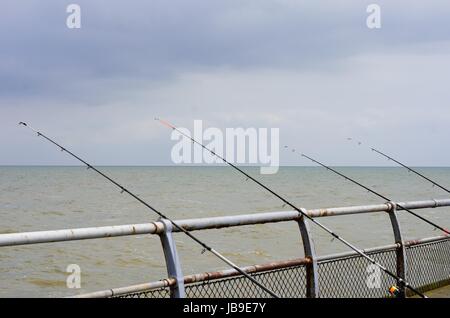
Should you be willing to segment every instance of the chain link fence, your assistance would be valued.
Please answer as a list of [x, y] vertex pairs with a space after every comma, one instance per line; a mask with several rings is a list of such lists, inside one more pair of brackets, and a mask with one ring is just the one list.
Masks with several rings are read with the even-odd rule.
[[407, 276], [411, 285], [419, 287], [419, 290], [423, 292], [435, 289], [450, 284], [450, 239], [440, 241], [412, 246], [406, 249], [408, 263], [407, 270]]
[[[376, 267], [372, 267], [370, 261], [358, 255], [332, 258], [318, 262], [318, 280], [320, 297], [329, 298], [350, 298], [355, 297], [362, 298], [389, 297], [388, 288], [397, 282], [391, 277]], [[407, 247], [406, 251], [408, 268], [407, 279], [411, 285], [417, 287], [423, 292], [450, 284], [450, 238], [428, 243], [421, 243]], [[212, 279], [186, 284], [185, 289], [187, 298], [264, 298], [270, 296], [243, 276]], [[306, 297], [307, 281], [306, 265], [297, 265], [274, 270], [267, 270], [251, 274], [258, 281], [281, 297], [292, 298], [301, 298]], [[396, 274], [396, 250], [394, 248], [368, 254], [392, 272]], [[127, 294], [120, 297], [145, 298], [165, 298], [170, 297], [170, 288], [163, 288]]]
[[168, 288], [161, 288], [157, 289], [144, 291], [126, 294], [118, 296], [114, 296], [113, 298], [170, 298], [170, 289]]
[[[377, 298], [390, 296], [388, 290], [396, 281], [381, 270], [364, 257], [358, 255], [356, 256], [346, 257], [325, 261], [319, 262], [319, 268], [318, 273], [319, 279], [320, 297], [329, 298], [334, 298], [338, 297], [347, 298]], [[396, 250], [390, 250], [381, 252], [369, 253], [369, 255], [392, 272], [396, 272]]]
[[[186, 296], [189, 298], [266, 298], [271, 296], [249, 280], [242, 276], [229, 278], [192, 284], [186, 286]], [[306, 297], [306, 267], [301, 265], [286, 268], [258, 273], [251, 275], [260, 283], [281, 297], [291, 298]]]

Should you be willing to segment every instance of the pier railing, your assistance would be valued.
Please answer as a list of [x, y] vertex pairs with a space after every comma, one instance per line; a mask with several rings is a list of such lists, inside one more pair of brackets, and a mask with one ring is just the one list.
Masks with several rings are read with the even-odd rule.
[[[316, 254], [308, 223], [296, 210], [275, 212], [182, 220], [174, 221], [188, 231], [193, 231], [269, 223], [286, 222], [297, 222], [303, 243], [304, 257], [300, 258], [243, 267], [242, 269], [266, 286], [282, 297], [389, 297], [388, 287], [396, 283], [394, 279], [384, 274], [379, 284], [368, 284], [370, 262], [355, 252], [350, 252], [321, 256]], [[233, 269], [192, 275], [184, 275], [172, 232], [177, 232], [166, 219], [150, 223], [47, 231], [0, 234], [0, 246], [9, 246], [136, 235], [159, 235], [166, 263], [168, 277], [158, 281], [100, 291], [76, 296], [77, 297], [147, 297], [151, 298], [172, 297], [269, 297], [263, 291]], [[321, 209], [304, 210], [310, 217], [333, 217], [342, 215], [384, 212], [388, 214], [393, 230], [394, 242], [389, 245], [375, 247], [363, 250], [400, 277], [424, 292], [450, 283], [450, 236], [440, 236], [410, 241], [404, 241], [397, 215], [403, 208], [413, 209], [437, 208], [450, 206], [450, 199], [405, 202]], [[407, 296], [400, 283], [401, 297]]]

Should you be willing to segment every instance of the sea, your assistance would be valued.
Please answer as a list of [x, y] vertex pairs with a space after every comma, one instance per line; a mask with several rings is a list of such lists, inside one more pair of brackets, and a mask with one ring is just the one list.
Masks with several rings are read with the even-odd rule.
[[[61, 297], [159, 280], [168, 276], [159, 237], [155, 235], [134, 236], [6, 247], [0, 247], [0, 297]], [[80, 166], [2, 166], [0, 170], [0, 233], [8, 233], [154, 222], [158, 217], [153, 212], [92, 171]], [[98, 168], [138, 195], [154, 207], [174, 219], [196, 218], [292, 210], [275, 197], [231, 168], [222, 166], [186, 166], [116, 167], [108, 166]], [[281, 167], [276, 175], [260, 175], [258, 167], [245, 167], [244, 170], [296, 205], [307, 209], [383, 203], [382, 199], [320, 167]], [[240, 266], [297, 258], [303, 256], [301, 237], [296, 222], [281, 223], [238, 227], [216, 230], [197, 231], [196, 235]], [[335, 167], [339, 171], [377, 191], [395, 202], [447, 198], [448, 194], [400, 167]], [[317, 219], [360, 248], [372, 247], [393, 243], [393, 236], [388, 215], [384, 213], [319, 218]], [[175, 237], [184, 275], [223, 269], [228, 267], [211, 254], [202, 253], [202, 248], [180, 232]], [[440, 235], [440, 231], [404, 212], [400, 212], [399, 218], [405, 238], [410, 239]], [[346, 247], [319, 228], [313, 226], [312, 231], [317, 253], [322, 255], [346, 251]], [[418, 170], [443, 185], [450, 186], [450, 167], [417, 167]], [[416, 210], [422, 215], [443, 226], [450, 227], [450, 208]], [[70, 274], [66, 271], [71, 263], [80, 267], [80, 288], [68, 288], [66, 281]]]

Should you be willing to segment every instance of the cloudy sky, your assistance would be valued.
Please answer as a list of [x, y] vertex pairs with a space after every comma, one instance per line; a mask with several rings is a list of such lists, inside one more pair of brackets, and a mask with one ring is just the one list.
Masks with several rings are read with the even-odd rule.
[[[381, 1], [245, 0], [191, 1], [31, 0], [3, 0], [0, 8], [0, 165], [41, 164], [76, 164], [72, 160], [17, 125], [17, 121], [27, 121], [96, 164], [127, 165], [170, 164], [171, 132], [154, 121], [155, 116], [166, 118], [180, 126], [191, 127], [194, 119], [202, 119], [207, 127], [279, 127], [281, 142], [302, 150], [330, 164], [343, 165], [383, 165], [387, 162], [372, 154], [364, 145], [376, 146], [413, 165], [450, 166], [450, 150], [447, 144], [450, 134], [450, 3], [446, 1]], [[371, 2], [381, 5], [382, 29], [368, 29], [366, 8]], [[68, 29], [66, 8], [71, 2], [81, 5], [81, 29]], [[310, 164], [286, 152], [281, 151], [281, 164]], [[347, 137], [363, 140], [364, 144], [359, 147], [346, 141]]]

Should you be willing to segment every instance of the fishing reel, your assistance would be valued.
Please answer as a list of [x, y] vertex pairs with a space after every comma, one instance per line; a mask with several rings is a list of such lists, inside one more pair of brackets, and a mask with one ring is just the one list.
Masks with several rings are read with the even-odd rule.
[[390, 287], [389, 288], [389, 292], [393, 298], [396, 298], [401, 295], [399, 294], [401, 293], [399, 288], [397, 287], [399, 286], [393, 285]]

